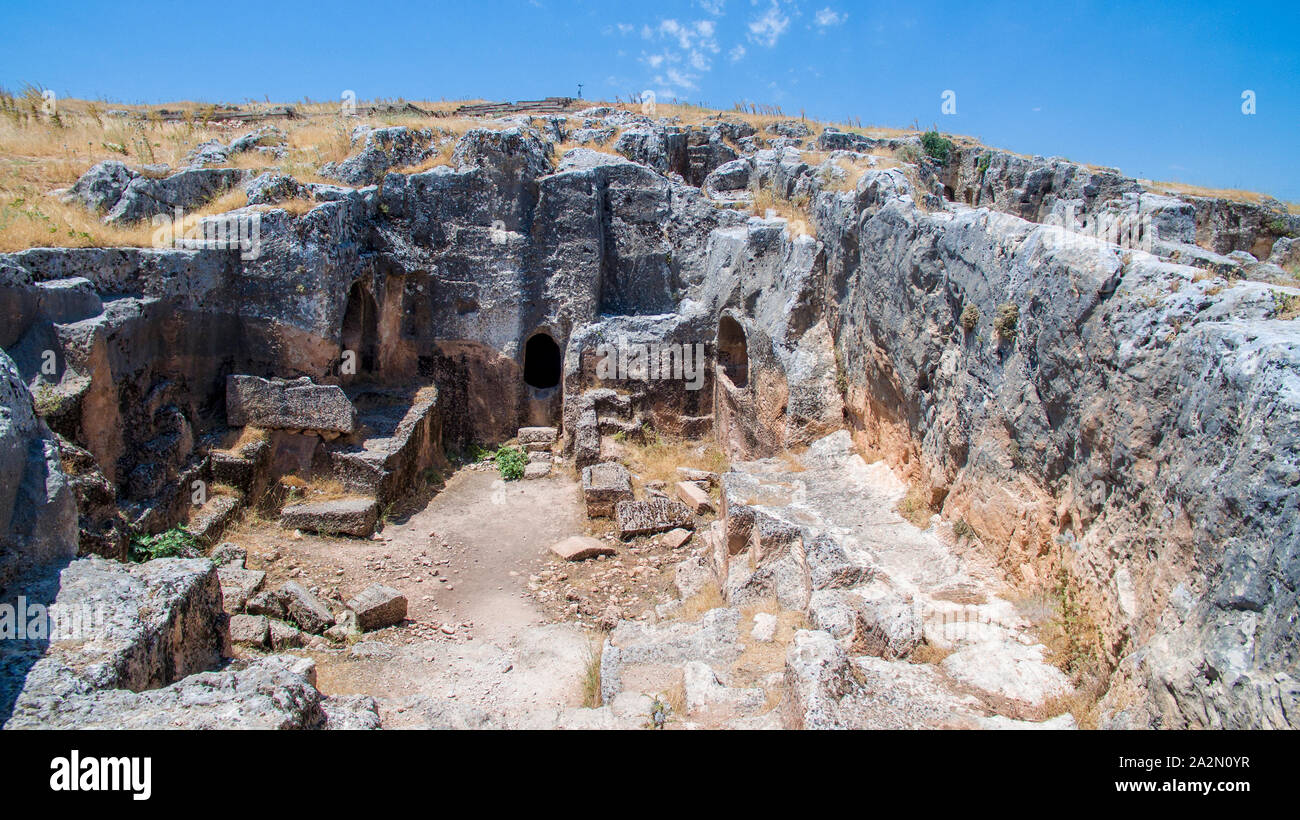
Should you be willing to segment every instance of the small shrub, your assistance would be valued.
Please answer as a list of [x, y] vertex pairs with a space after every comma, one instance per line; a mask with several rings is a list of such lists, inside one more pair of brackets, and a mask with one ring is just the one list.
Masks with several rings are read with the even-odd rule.
[[179, 557], [195, 557], [200, 554], [197, 538], [182, 525], [153, 536], [137, 535], [131, 539], [130, 550], [131, 561], [144, 562], [160, 558]]
[[926, 154], [941, 164], [946, 164], [954, 149], [952, 141], [943, 137], [936, 131], [926, 131], [921, 138], [922, 146]]
[[507, 481], [515, 481], [523, 478], [527, 462], [527, 457], [523, 451], [509, 446], [503, 446], [496, 451], [495, 462], [500, 475]]
[[963, 517], [953, 524], [954, 533], [959, 539], [975, 538], [975, 530]]
[[1014, 338], [1018, 324], [1019, 314], [1018, 306], [1009, 302], [999, 305], [994, 323], [994, 329], [998, 336], [1006, 341]]
[[960, 325], [968, 332], [973, 331], [979, 320], [980, 316], [978, 308], [972, 304], [967, 304], [960, 315]]
[[1285, 320], [1293, 319], [1300, 315], [1300, 295], [1287, 293], [1280, 291], [1273, 291], [1273, 318]]
[[991, 156], [987, 154], [981, 157], [980, 157], [977, 163], [977, 171], [981, 177], [986, 174], [991, 164]]

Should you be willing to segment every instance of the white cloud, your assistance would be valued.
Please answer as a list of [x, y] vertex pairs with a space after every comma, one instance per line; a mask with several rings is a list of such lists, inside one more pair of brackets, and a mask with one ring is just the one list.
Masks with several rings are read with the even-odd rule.
[[708, 13], [714, 16], [721, 16], [724, 12], [726, 0], [694, 0], [694, 3]]
[[847, 13], [842, 14], [833, 10], [828, 6], [816, 12], [815, 21], [816, 26], [823, 29], [842, 24], [849, 18]]
[[654, 82], [662, 86], [667, 94], [673, 95], [674, 90], [693, 90], [697, 88], [700, 75], [712, 69], [712, 55], [719, 53], [720, 47], [716, 39], [716, 24], [713, 20], [679, 21], [673, 18], [660, 19], [656, 24], [642, 26], [641, 33], [643, 39], [657, 43], [656, 51], [642, 54], [640, 61], [650, 69], [660, 73], [655, 76]]
[[749, 22], [748, 26], [749, 32], [748, 37], [750, 41], [769, 48], [774, 47], [780, 38], [788, 29], [790, 22], [790, 18], [782, 12], [779, 2], [773, 0], [765, 13]]
[[736, 62], [744, 58], [747, 52], [746, 48], [742, 44], [738, 44], [729, 51], [729, 58], [731, 62]]

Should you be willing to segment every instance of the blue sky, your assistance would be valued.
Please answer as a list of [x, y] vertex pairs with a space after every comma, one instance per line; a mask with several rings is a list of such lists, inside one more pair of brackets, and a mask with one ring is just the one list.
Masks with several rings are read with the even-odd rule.
[[[741, 99], [782, 106], [786, 113], [893, 126], [937, 124], [941, 131], [977, 136], [993, 146], [1119, 167], [1133, 176], [1257, 190], [1300, 202], [1300, 3], [1090, 2], [877, 3], [840, 0], [658, 0], [650, 4], [570, 0], [427, 2], [319, 0], [312, 3], [224, 1], [217, 4], [4, 1], [0, 11], [0, 84], [11, 89], [33, 82], [63, 95], [133, 102], [334, 99], [349, 88], [360, 97], [521, 99], [576, 93], [580, 81], [589, 99], [644, 91], [725, 108]], [[956, 115], [941, 113], [941, 94], [956, 92]], [[1242, 93], [1255, 93], [1256, 114], [1242, 114]]]

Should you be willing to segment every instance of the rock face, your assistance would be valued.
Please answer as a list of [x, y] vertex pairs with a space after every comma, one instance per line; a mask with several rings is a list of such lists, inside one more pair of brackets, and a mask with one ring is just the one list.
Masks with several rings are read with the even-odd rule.
[[9, 356], [0, 351], [0, 478], [0, 579], [0, 589], [16, 575], [38, 567], [69, 559], [76, 555], [78, 521], [76, 499], [61, 466], [60, 452], [53, 434], [37, 414], [32, 397]]
[[48, 648], [41, 640], [0, 642], [4, 662], [0, 682], [5, 687], [0, 703], [13, 706], [10, 726], [49, 725], [69, 710], [77, 711], [80, 699], [109, 688], [137, 691], [159, 687], [217, 665], [227, 650], [227, 618], [221, 607], [221, 591], [215, 567], [205, 559], [164, 559], [129, 565], [97, 558], [77, 559], [59, 572], [47, 574], [27, 586], [31, 601], [49, 601], [51, 632]]
[[267, 429], [318, 430], [342, 433], [353, 433], [356, 423], [356, 410], [341, 388], [335, 385], [315, 385], [306, 377], [295, 381], [267, 380], [252, 376], [233, 375], [227, 378], [226, 395], [227, 419], [232, 426], [250, 425]]
[[[0, 406], [0, 529], [7, 575], [67, 559], [80, 531], [83, 548], [119, 553], [129, 531], [161, 532], [184, 518], [191, 479], [249, 470], [271, 455], [215, 456], [203, 436], [242, 424], [352, 436], [364, 431], [341, 386], [434, 385], [438, 411], [388, 425], [364, 443], [342, 441], [324, 456], [351, 490], [385, 500], [408, 484], [434, 450], [509, 439], [519, 428], [558, 427], [558, 446], [580, 466], [596, 465], [624, 437], [649, 429], [718, 442], [733, 462], [760, 463], [722, 479], [724, 529], [705, 535], [682, 582], [696, 588], [707, 573], [730, 602], [779, 599], [849, 646], [853, 676], [916, 694], [920, 723], [959, 703], [929, 669], [905, 669], [889, 658], [914, 645], [916, 624], [899, 606], [944, 608], [948, 590], [934, 574], [960, 562], [934, 539], [954, 523], [1010, 583], [1032, 594], [1067, 583], [1098, 628], [1094, 659], [1111, 678], [1104, 719], [1111, 726], [1294, 726], [1300, 705], [1293, 623], [1299, 585], [1291, 535], [1297, 526], [1300, 333], [1288, 307], [1299, 294], [1287, 278], [1300, 218], [1269, 202], [1247, 203], [1149, 190], [1115, 171], [963, 145], [943, 164], [925, 156], [912, 136], [880, 140], [788, 121], [763, 132], [725, 119], [690, 128], [624, 111], [594, 109], [536, 124], [471, 130], [457, 141], [448, 164], [410, 171], [450, 146], [451, 135], [400, 128], [357, 130], [354, 156], [328, 170], [344, 185], [323, 186], [270, 176], [249, 187], [260, 203], [311, 197], [310, 212], [263, 211], [258, 258], [211, 250], [37, 249], [0, 256], [0, 342], [7, 354]], [[78, 181], [70, 195], [120, 221], [192, 206], [245, 181], [244, 171], [199, 167], [158, 179], [106, 162]], [[613, 342], [704, 345], [706, 372], [695, 390], [674, 379], [595, 378], [597, 347]], [[905, 477], [913, 504], [941, 516], [923, 532], [894, 517], [871, 526], [840, 517], [864, 493], [907, 491], [848, 455], [851, 448], [878, 456]], [[690, 525], [690, 510], [667, 500], [636, 501], [607, 496], [626, 536]], [[743, 210], [751, 186], [806, 203], [807, 232], [785, 219], [749, 217]], [[1079, 227], [1131, 215], [1150, 231], [1145, 251], [1082, 235]], [[886, 700], [859, 688], [841, 697], [840, 721], [886, 725]], [[999, 642], [1024, 633], [996, 598], [973, 606], [992, 618]], [[308, 383], [250, 380], [227, 407], [228, 374], [307, 375]], [[808, 683], [802, 714], [813, 724], [837, 722]], [[986, 655], [996, 678], [1037, 660]], [[951, 637], [921, 609], [921, 639], [935, 645]], [[950, 640], [956, 669], [982, 685], [996, 684], [967, 668], [962, 641]], [[870, 151], [913, 157], [904, 170], [875, 168]], [[55, 432], [77, 474], [73, 493], [59, 469]], [[616, 155], [583, 147], [555, 156], [561, 139], [609, 145]], [[796, 659], [792, 681], [835, 681]], [[768, 458], [802, 450], [803, 477]], [[197, 165], [236, 149], [234, 143], [199, 151]], [[276, 604], [255, 593], [246, 610], [273, 612]], [[358, 373], [342, 376], [344, 352], [355, 353]], [[336, 531], [338, 511], [309, 511]], [[55, 351], [55, 374], [43, 372], [44, 350]], [[838, 162], [865, 168], [854, 183]], [[530, 349], [555, 358], [539, 369]], [[697, 668], [696, 691], [714, 691]], [[971, 571], [962, 583], [991, 588]]]

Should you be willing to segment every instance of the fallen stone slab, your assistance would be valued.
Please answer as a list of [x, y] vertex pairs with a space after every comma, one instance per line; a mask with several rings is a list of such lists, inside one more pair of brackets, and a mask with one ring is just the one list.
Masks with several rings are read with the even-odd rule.
[[616, 518], [620, 538], [626, 539], [640, 535], [648, 535], [678, 528], [694, 529], [694, 520], [691, 510], [680, 502], [662, 498], [657, 498], [644, 501], [622, 501], [616, 505]]
[[395, 589], [375, 582], [346, 603], [347, 607], [356, 614], [360, 628], [364, 631], [372, 631], [401, 623], [407, 615], [408, 603], [406, 598]]
[[586, 536], [571, 536], [553, 544], [550, 548], [552, 552], [569, 561], [581, 561], [601, 555], [614, 555], [616, 551], [600, 540]]
[[356, 410], [340, 386], [334, 385], [316, 385], [307, 377], [292, 381], [269, 380], [247, 375], [232, 375], [227, 377], [226, 388], [227, 423], [234, 428], [249, 425], [270, 429], [331, 431], [350, 435], [356, 428]]
[[692, 531], [682, 528], [671, 530], [663, 535], [660, 540], [662, 544], [670, 549], [676, 550], [685, 545], [692, 537]]
[[282, 620], [287, 617], [287, 612], [283, 601], [276, 591], [262, 591], [251, 597], [246, 603], [245, 612], [250, 615], [263, 615], [269, 618]]
[[542, 478], [550, 474], [551, 470], [551, 464], [544, 462], [533, 462], [526, 465], [524, 475], [525, 480], [530, 480]]
[[615, 515], [616, 507], [620, 502], [632, 501], [634, 497], [630, 475], [624, 466], [616, 462], [600, 462], [583, 468], [582, 478], [583, 492], [588, 518], [611, 517]]
[[697, 514], [700, 514], [713, 511], [713, 504], [707, 492], [698, 484], [692, 481], [682, 481], [676, 483], [675, 488], [677, 497]]
[[263, 648], [267, 646], [270, 634], [270, 620], [264, 616], [244, 615], [234, 615], [230, 621], [230, 636], [232, 644], [259, 648]]
[[231, 542], [225, 542], [220, 544], [209, 553], [209, 558], [220, 567], [231, 566], [241, 568], [246, 566], [247, 550]]
[[260, 590], [265, 579], [266, 572], [234, 566], [219, 566], [217, 570], [222, 592], [226, 613], [235, 614], [241, 612], [245, 609], [248, 600]]
[[292, 625], [283, 621], [271, 620], [269, 624], [269, 641], [272, 649], [278, 652], [290, 649], [302, 648], [306, 643], [305, 633]]
[[321, 634], [336, 621], [329, 609], [321, 601], [302, 585], [294, 581], [290, 581], [280, 588], [278, 595], [284, 604], [288, 616], [302, 629], [313, 634]]
[[542, 444], [549, 445], [553, 444], [556, 440], [558, 432], [555, 427], [525, 427], [518, 430], [518, 438], [521, 444]]
[[358, 537], [367, 537], [374, 533], [378, 518], [378, 505], [374, 498], [350, 498], [293, 505], [285, 507], [281, 513], [280, 524], [287, 529], [307, 530], [330, 535], [346, 535]]

